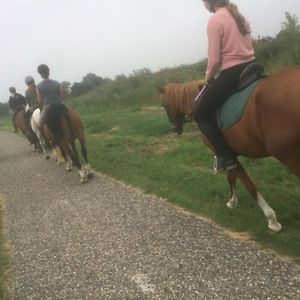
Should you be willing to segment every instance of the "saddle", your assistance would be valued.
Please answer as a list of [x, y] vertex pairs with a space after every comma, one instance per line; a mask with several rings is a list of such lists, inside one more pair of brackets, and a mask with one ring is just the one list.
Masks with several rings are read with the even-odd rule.
[[226, 99], [222, 107], [217, 110], [217, 121], [218, 125], [221, 130], [225, 130], [233, 125], [238, 122], [242, 114], [247, 103], [249, 97], [251, 93], [255, 88], [260, 81], [267, 77], [265, 74], [263, 66], [257, 62], [255, 62], [250, 64], [245, 68], [240, 76], [238, 86], [234, 93]]
[[252, 62], [254, 63], [249, 64], [243, 71], [240, 76], [237, 89], [236, 89], [235, 93], [243, 90], [249, 86], [256, 81], [261, 79], [266, 78], [264, 68], [261, 64], [257, 62]]

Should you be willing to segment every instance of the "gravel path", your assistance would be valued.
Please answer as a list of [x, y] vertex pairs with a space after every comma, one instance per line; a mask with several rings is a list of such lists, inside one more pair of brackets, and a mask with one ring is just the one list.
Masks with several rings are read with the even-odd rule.
[[13, 299], [156, 299], [300, 299], [300, 270], [296, 265], [281, 260], [272, 255], [260, 251], [253, 242], [232, 239], [212, 224], [194, 216], [185, 213], [162, 200], [142, 193], [105, 176], [98, 175], [86, 184], [80, 185], [78, 171], [67, 173], [62, 166], [57, 166], [53, 160], [45, 161], [42, 155], [31, 152], [26, 140], [11, 133], [0, 132], [0, 185], [1, 197], [5, 204], [8, 235], [11, 246], [11, 258], [13, 282], [11, 289]]

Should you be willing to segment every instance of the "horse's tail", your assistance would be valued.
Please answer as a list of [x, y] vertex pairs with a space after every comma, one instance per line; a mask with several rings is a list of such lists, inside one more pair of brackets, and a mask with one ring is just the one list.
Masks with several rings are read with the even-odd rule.
[[70, 134], [72, 135], [70, 120], [68, 116], [68, 110], [66, 106], [62, 103], [57, 103], [51, 105], [48, 110], [45, 119], [45, 124], [51, 132], [53, 136], [54, 141], [52, 141], [56, 146], [62, 138], [64, 133], [61, 127], [61, 123], [62, 119], [65, 119], [68, 126], [70, 130]]

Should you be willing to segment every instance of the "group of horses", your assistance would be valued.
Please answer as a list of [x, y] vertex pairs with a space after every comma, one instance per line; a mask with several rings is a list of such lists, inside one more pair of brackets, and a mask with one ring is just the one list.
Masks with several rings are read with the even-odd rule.
[[[260, 81], [251, 93], [240, 119], [234, 125], [222, 131], [224, 138], [237, 155], [253, 158], [272, 156], [290, 169], [295, 175], [300, 176], [300, 67], [291, 67], [271, 75]], [[67, 170], [71, 169], [71, 162], [78, 168], [81, 182], [86, 182], [92, 174], [87, 157], [83, 126], [79, 116], [74, 109], [63, 104], [53, 105], [49, 111], [45, 126], [45, 135], [51, 143], [57, 157], [62, 157], [67, 163]], [[202, 80], [185, 84], [173, 83], [158, 88], [162, 96], [162, 102], [173, 129], [180, 135], [183, 131], [183, 125], [187, 117], [192, 119], [195, 98], [204, 85]], [[283, 228], [277, 220], [276, 213], [267, 203], [239, 161], [237, 168], [227, 171], [227, 178], [230, 189], [230, 197], [226, 207], [235, 208], [238, 202], [236, 191], [236, 181], [238, 177], [262, 210], [267, 220], [269, 229], [277, 233]], [[18, 120], [24, 119], [25, 111], [19, 111], [16, 120], [17, 125], [30, 141], [35, 149], [41, 149], [44, 143], [39, 131], [39, 109], [32, 114], [31, 127]], [[84, 166], [80, 163], [75, 144], [76, 139], [80, 141], [82, 155], [85, 162]], [[204, 143], [212, 149], [211, 145], [206, 137], [202, 135]]]
[[[66, 161], [66, 170], [71, 171], [74, 164], [79, 170], [81, 184], [87, 182], [93, 175], [91, 168], [88, 161], [85, 137], [84, 134], [84, 128], [78, 113], [72, 108], [62, 103], [58, 103], [50, 106], [46, 116], [44, 128], [44, 136], [41, 133], [40, 126], [40, 110], [38, 107], [29, 118], [24, 106], [17, 111], [15, 118], [15, 122], [17, 127], [27, 138], [32, 146], [34, 151], [43, 152], [46, 159], [50, 159], [50, 152], [46, 145], [51, 145], [55, 158], [59, 164]], [[75, 143], [77, 139], [80, 144], [82, 156], [84, 160], [84, 164], [81, 164]], [[46, 144], [44, 137], [48, 140]]]
[[[232, 126], [222, 131], [224, 138], [237, 155], [253, 158], [259, 158], [271, 156], [278, 160], [296, 175], [300, 177], [300, 66], [285, 69], [271, 75], [260, 81], [250, 95], [244, 110], [239, 120]], [[182, 134], [184, 121], [186, 117], [192, 117], [195, 98], [204, 85], [204, 81], [196, 81], [187, 84], [173, 83], [167, 85], [163, 87], [158, 87], [162, 97], [162, 103], [165, 109], [172, 127], [179, 135]], [[238, 163], [238, 168], [226, 172], [230, 190], [230, 198], [226, 205], [230, 208], [236, 208], [238, 201], [235, 184], [238, 177], [262, 210], [268, 222], [268, 227], [273, 231], [278, 232], [283, 228], [277, 220], [275, 212], [266, 202], [254, 183], [246, 172], [241, 163]], [[204, 143], [213, 149], [206, 137], [202, 136]]]

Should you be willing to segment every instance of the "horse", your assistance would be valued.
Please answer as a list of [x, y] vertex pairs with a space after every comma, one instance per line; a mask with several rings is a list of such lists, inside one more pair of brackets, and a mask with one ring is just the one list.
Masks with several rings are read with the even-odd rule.
[[42, 150], [43, 154], [44, 152], [45, 159], [50, 159], [50, 153], [47, 149], [45, 145], [45, 141], [41, 133], [40, 128], [40, 116], [41, 112], [39, 108], [38, 108], [34, 110], [30, 121], [31, 127], [34, 133], [35, 133], [39, 140]]
[[183, 132], [183, 125], [187, 120], [192, 119], [192, 113], [193, 103], [199, 91], [199, 87], [204, 85], [204, 80], [196, 80], [188, 83], [170, 83], [162, 87], [157, 85], [156, 87], [161, 94], [161, 100], [167, 114], [169, 120], [171, 124], [172, 131], [176, 132], [180, 136]]
[[[58, 103], [50, 106], [45, 117], [45, 127], [44, 125], [45, 136], [53, 147], [58, 158], [62, 157], [67, 164], [67, 172], [72, 169], [69, 159], [78, 168], [80, 176], [81, 183], [87, 182], [93, 175], [92, 171], [88, 162], [86, 144], [83, 125], [78, 113], [72, 108], [62, 103]], [[76, 138], [80, 143], [82, 156], [83, 156], [85, 163], [84, 165], [81, 164], [79, 158], [75, 143]]]
[[[276, 73], [272, 74], [261, 80], [250, 94], [244, 110], [239, 120], [232, 126], [222, 131], [225, 140], [237, 155], [253, 158], [259, 158], [271, 156], [275, 158], [288, 168], [294, 174], [299, 177], [300, 175], [300, 70], [300, 66], [295, 66], [284, 69]], [[238, 203], [235, 184], [238, 177], [255, 200], [263, 212], [267, 220], [269, 229], [274, 232], [278, 232], [282, 230], [282, 225], [277, 221], [277, 217], [274, 211], [267, 203], [262, 195], [258, 190], [256, 186], [245, 170], [240, 162], [238, 162], [238, 167], [232, 170], [227, 170], [227, 179], [230, 189], [230, 197], [226, 207], [235, 208]], [[202, 135], [203, 142], [212, 149], [211, 145], [205, 136]], [[200, 90], [204, 85], [200, 85]]]
[[35, 133], [32, 129], [30, 125], [30, 122], [29, 117], [26, 112], [26, 107], [23, 105], [21, 105], [17, 107], [17, 109], [15, 117], [15, 122], [16, 126], [25, 136], [33, 147], [33, 151], [39, 151], [41, 150], [41, 146], [38, 138]]

